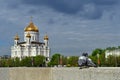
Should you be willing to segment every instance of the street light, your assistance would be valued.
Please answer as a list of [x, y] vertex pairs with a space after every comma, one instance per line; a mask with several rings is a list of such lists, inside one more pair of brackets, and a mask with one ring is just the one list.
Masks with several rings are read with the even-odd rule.
[[116, 59], [117, 55], [117, 51], [115, 50], [114, 54], [115, 60], [115, 67], [117, 67], [117, 57]]
[[100, 64], [99, 53], [98, 55], [97, 53], [97, 61], [98, 67]]

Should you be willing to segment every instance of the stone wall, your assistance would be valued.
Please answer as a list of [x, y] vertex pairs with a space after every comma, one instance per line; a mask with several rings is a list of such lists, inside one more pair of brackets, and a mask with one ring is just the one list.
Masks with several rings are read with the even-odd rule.
[[9, 80], [51, 80], [51, 68], [10, 68], [9, 71]]
[[115, 67], [113, 68], [112, 68], [108, 67], [110, 68], [104, 67], [105, 68], [100, 67], [102, 68], [88, 68], [84, 69], [74, 68], [57, 68], [52, 70], [52, 77], [53, 79], [51, 80], [120, 80], [120, 68], [116, 68]]
[[120, 68], [116, 67], [106, 67], [92, 68], [80, 69], [77, 67], [72, 67], [68, 68], [66, 67], [62, 67], [56, 68], [58, 67], [52, 68], [45, 68], [37, 67], [39, 68], [25, 67], [20, 67], [14, 68], [14, 67], [12, 68], [0, 68], [0, 80], [120, 80]]
[[0, 68], [0, 80], [9, 80], [9, 69], [7, 68]]

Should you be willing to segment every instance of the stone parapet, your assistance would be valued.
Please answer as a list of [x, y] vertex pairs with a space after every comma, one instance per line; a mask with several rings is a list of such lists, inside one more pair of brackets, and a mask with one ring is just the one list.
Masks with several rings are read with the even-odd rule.
[[57, 67], [51, 68], [47, 67], [49, 68], [44, 67], [46, 68], [40, 67], [35, 68], [33, 67], [14, 67], [12, 68], [0, 68], [0, 80], [120, 80], [120, 68], [118, 67], [106, 67], [90, 68], [80, 69], [77, 67]]

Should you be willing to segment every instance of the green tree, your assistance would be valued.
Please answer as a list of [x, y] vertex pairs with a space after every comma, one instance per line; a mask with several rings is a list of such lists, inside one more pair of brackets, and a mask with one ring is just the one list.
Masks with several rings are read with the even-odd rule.
[[92, 56], [97, 56], [97, 54], [102, 54], [103, 53], [103, 49], [98, 48], [94, 50], [93, 49]]
[[120, 49], [120, 46], [118, 46], [118, 49]]
[[20, 64], [20, 60], [17, 56], [14, 60], [14, 67], [19, 67], [21, 63]]
[[106, 65], [110, 67], [115, 67], [116, 65], [116, 57], [111, 55], [109, 55], [106, 60]]
[[69, 57], [67, 62], [69, 65], [70, 66], [74, 67], [78, 66], [78, 56], [73, 56]]
[[53, 55], [50, 62], [47, 64], [50, 66], [59, 65], [60, 61], [60, 56], [62, 56], [58, 53], [57, 53]]
[[103, 50], [99, 58], [100, 60], [100, 66], [106, 66], [106, 61], [105, 54], [105, 50]]
[[38, 55], [40, 56], [37, 56], [33, 58], [34, 60], [33, 59], [34, 65], [34, 66], [38, 67], [39, 66], [45, 66], [45, 60], [46, 60], [44, 56]]
[[26, 57], [22, 59], [21, 62], [21, 66], [31, 67], [32, 65], [32, 61], [31, 57]]
[[63, 56], [62, 57], [62, 65], [67, 65], [67, 57]]
[[1, 62], [1, 67], [8, 67], [7, 60], [8, 59], [2, 59]]
[[[106, 50], [98, 48], [94, 50], [93, 50], [92, 54], [89, 56], [96, 65], [101, 66], [106, 66], [105, 51]], [[98, 64], [98, 62], [99, 62], [99, 63]]]
[[14, 59], [10, 58], [9, 60], [8, 58], [8, 63], [9, 67], [14, 67]]
[[117, 56], [116, 59], [116, 63], [117, 67], [120, 67], [120, 56]]

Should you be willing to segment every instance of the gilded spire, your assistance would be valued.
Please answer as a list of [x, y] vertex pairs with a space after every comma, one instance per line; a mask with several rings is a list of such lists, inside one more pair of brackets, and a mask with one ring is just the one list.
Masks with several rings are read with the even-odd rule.
[[30, 20], [32, 22], [33, 17], [31, 15]]
[[15, 35], [14, 40], [19, 40], [20, 39], [17, 33], [16, 36]]
[[31, 38], [31, 36], [29, 32], [26, 36], [26, 37]]
[[38, 28], [36, 27], [32, 21], [32, 17], [33, 19], [32, 15], [30, 18], [30, 22], [28, 26], [27, 27], [26, 26], [24, 30], [25, 32], [30, 31], [39, 32]]

